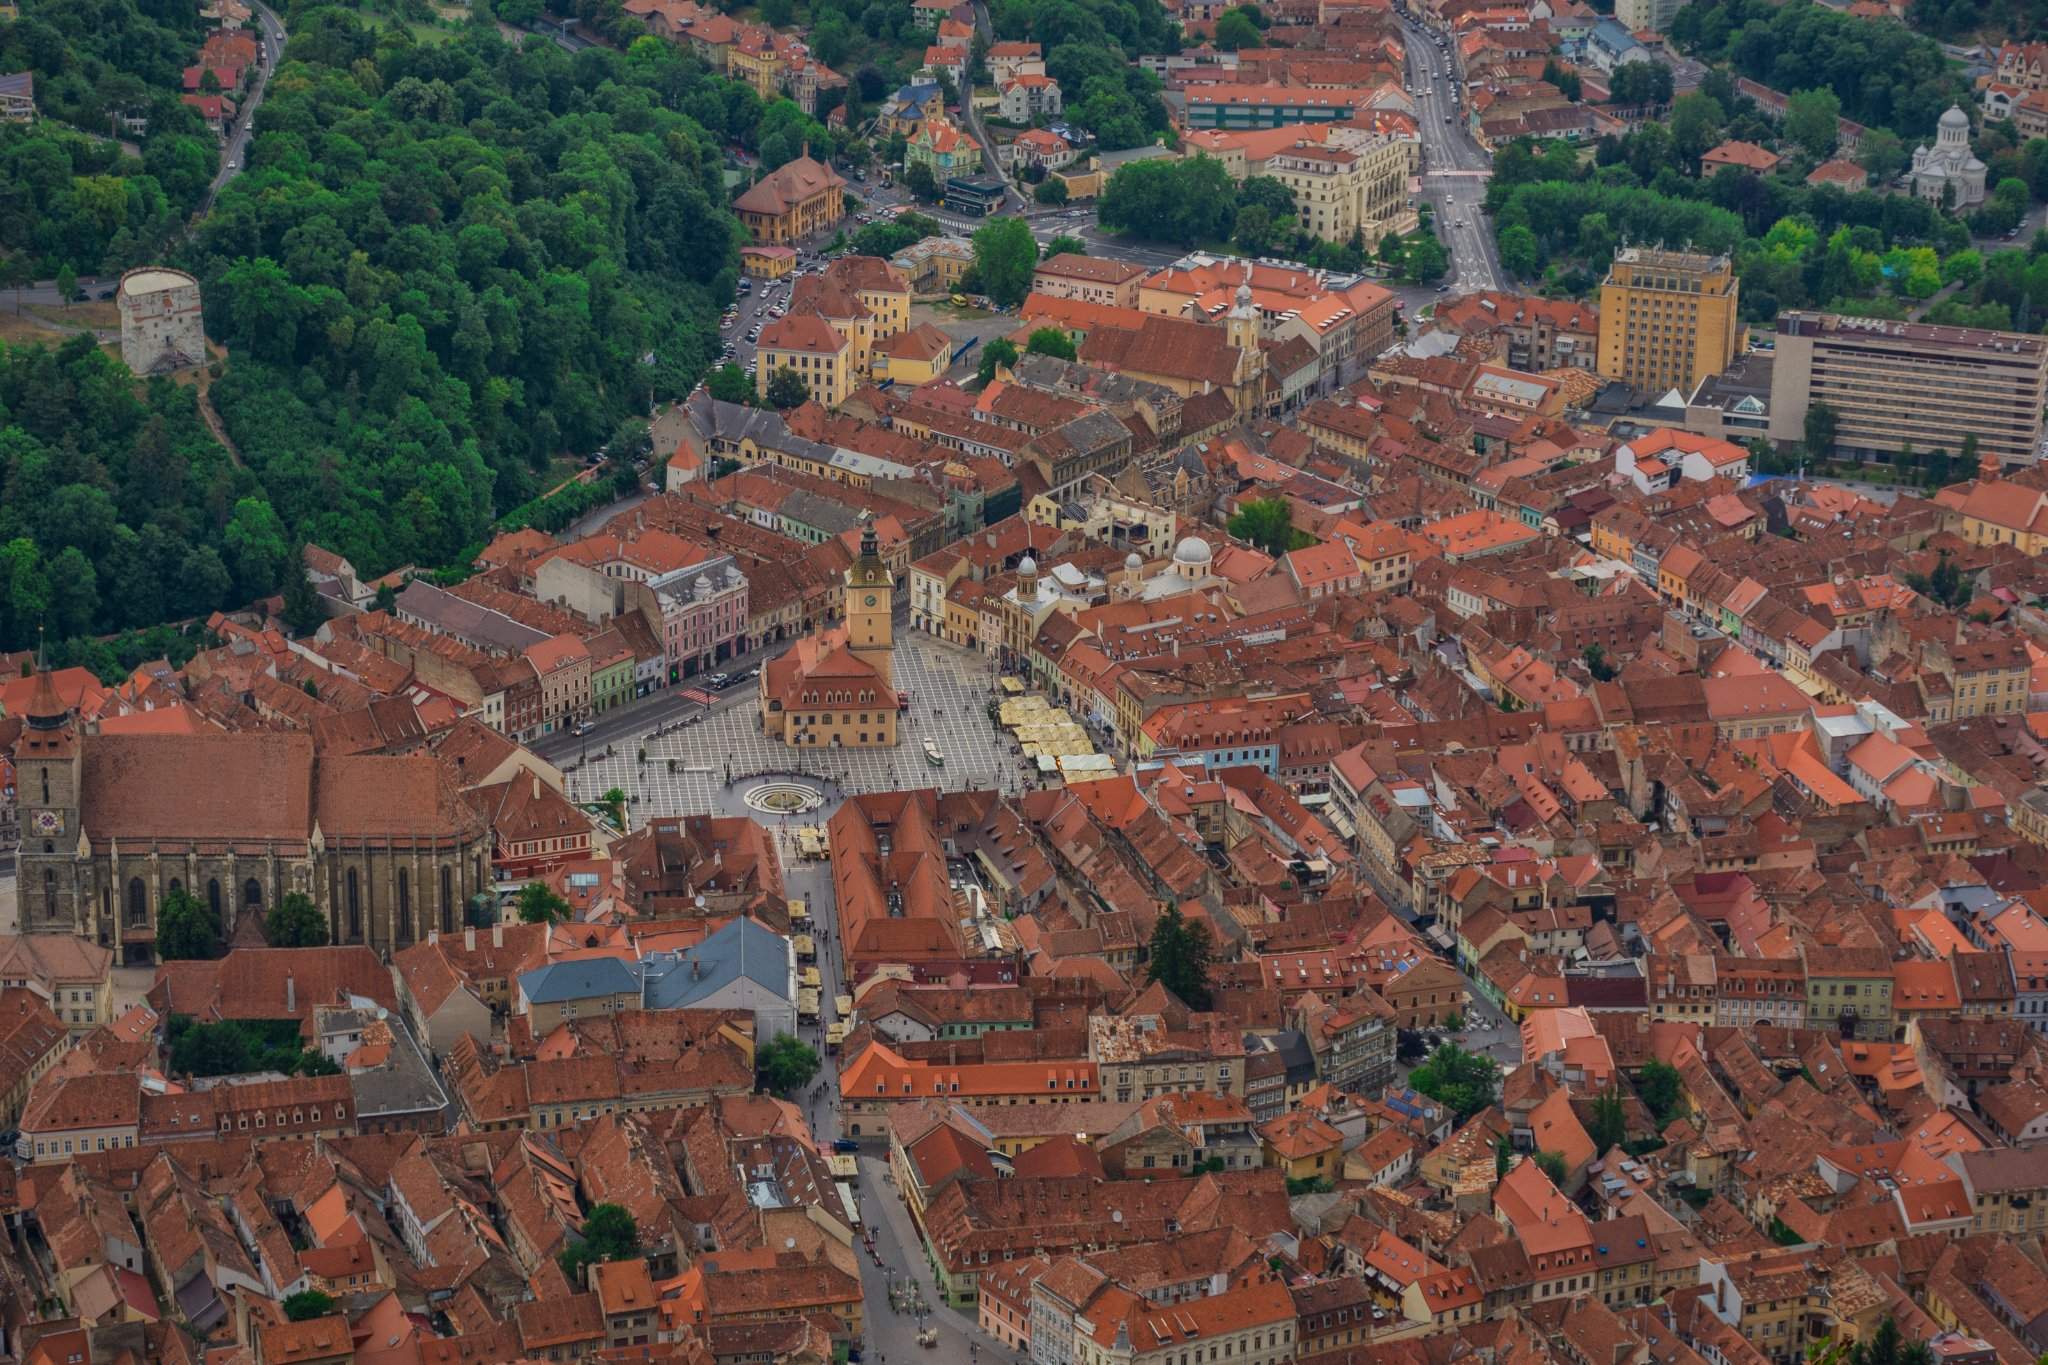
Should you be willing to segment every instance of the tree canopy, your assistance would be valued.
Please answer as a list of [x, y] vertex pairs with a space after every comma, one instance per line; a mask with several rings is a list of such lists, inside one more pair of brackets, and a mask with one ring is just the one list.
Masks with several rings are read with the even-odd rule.
[[806, 127], [778, 103], [763, 112], [751, 91], [708, 73], [677, 45], [652, 39], [571, 54], [537, 38], [515, 48], [481, 17], [447, 43], [417, 44], [401, 26], [375, 31], [341, 8], [297, 14], [287, 56], [272, 80], [247, 165], [194, 235], [188, 253], [204, 284], [209, 333], [234, 355], [213, 398], [284, 535], [319, 542], [372, 573], [402, 562], [449, 565], [489, 532], [494, 512], [527, 502], [554, 456], [596, 448], [623, 417], [692, 387], [717, 346], [716, 311], [734, 285], [739, 228], [726, 206], [720, 139], [757, 143], [765, 156]]
[[641, 1247], [637, 1222], [626, 1208], [618, 1204], [601, 1203], [592, 1206], [585, 1218], [578, 1236], [558, 1255], [558, 1262], [569, 1282], [580, 1290], [584, 1285], [584, 1272], [588, 1265], [605, 1261], [626, 1260], [639, 1255]]
[[1178, 907], [1170, 905], [1157, 921], [1149, 945], [1147, 968], [1147, 981], [1160, 983], [1191, 1008], [1202, 1011], [1210, 1006], [1211, 998], [1208, 976], [1213, 957], [1213, 944], [1206, 924], [1188, 922]]
[[1492, 1104], [1498, 1089], [1499, 1075], [1497, 1065], [1486, 1055], [1467, 1051], [1454, 1043], [1445, 1042], [1436, 1049], [1425, 1063], [1410, 1074], [1409, 1083], [1418, 1092], [1440, 1101], [1452, 1109], [1460, 1123]]
[[326, 945], [329, 939], [327, 922], [309, 898], [299, 892], [289, 892], [280, 897], [267, 914], [264, 925], [265, 939], [271, 947], [318, 947]]
[[972, 238], [975, 271], [981, 281], [982, 289], [999, 307], [1018, 306], [1029, 291], [1039, 256], [1037, 243], [1024, 219], [1011, 216], [997, 218], [977, 229]]
[[773, 1093], [785, 1095], [808, 1086], [819, 1070], [821, 1062], [816, 1050], [791, 1034], [779, 1033], [759, 1050], [756, 1058], [757, 1074], [764, 1089]]
[[568, 919], [571, 908], [568, 902], [543, 882], [533, 880], [522, 887], [517, 898], [517, 913], [523, 923], [554, 923]]
[[174, 888], [163, 897], [157, 912], [157, 949], [160, 957], [165, 960], [212, 958], [220, 952], [223, 934], [219, 917], [208, 903], [182, 888]]

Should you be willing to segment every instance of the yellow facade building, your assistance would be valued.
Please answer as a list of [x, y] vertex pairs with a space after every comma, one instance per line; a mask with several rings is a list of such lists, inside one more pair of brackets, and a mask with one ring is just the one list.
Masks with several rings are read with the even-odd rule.
[[756, 243], [774, 245], [793, 243], [832, 226], [844, 216], [844, 189], [847, 182], [829, 167], [805, 154], [773, 171], [734, 200], [733, 207]]
[[1660, 394], [1674, 388], [1689, 396], [1701, 381], [1726, 369], [1746, 345], [1746, 331], [1739, 318], [1739, 283], [1728, 257], [1645, 248], [1625, 248], [1617, 253], [1601, 288], [1597, 372], [1604, 377], [1628, 383], [1641, 392]]
[[856, 381], [853, 342], [816, 315], [792, 315], [772, 321], [762, 332], [757, 350], [756, 392], [766, 397], [773, 374], [787, 368], [804, 381], [810, 398], [830, 408], [838, 405], [852, 390]]

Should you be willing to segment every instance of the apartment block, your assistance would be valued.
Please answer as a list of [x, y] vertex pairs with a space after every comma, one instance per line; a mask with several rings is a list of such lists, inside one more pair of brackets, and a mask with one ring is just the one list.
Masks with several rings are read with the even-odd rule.
[[1743, 349], [1747, 333], [1739, 318], [1739, 284], [1728, 257], [1645, 248], [1624, 248], [1616, 256], [1601, 287], [1597, 370], [1605, 378], [1625, 381], [1641, 392], [1660, 394], [1675, 387], [1687, 395], [1703, 380], [1725, 369]]
[[1980, 457], [2006, 467], [2036, 464], [2043, 435], [2043, 409], [2048, 400], [2048, 338], [2023, 334], [1807, 312], [1787, 312], [1778, 318], [1769, 433], [1774, 441], [1800, 440], [1810, 406], [1823, 402], [1838, 415], [1836, 450], [1858, 458], [1889, 456], [1905, 448], [1958, 451], [1965, 436], [1975, 435]]

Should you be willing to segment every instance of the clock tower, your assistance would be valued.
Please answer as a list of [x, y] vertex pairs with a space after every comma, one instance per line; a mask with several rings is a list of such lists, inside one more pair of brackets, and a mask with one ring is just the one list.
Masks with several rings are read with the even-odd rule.
[[878, 671], [885, 687], [893, 689], [892, 657], [893, 645], [893, 576], [881, 556], [871, 512], [861, 513], [860, 555], [845, 573], [845, 616], [848, 651]]

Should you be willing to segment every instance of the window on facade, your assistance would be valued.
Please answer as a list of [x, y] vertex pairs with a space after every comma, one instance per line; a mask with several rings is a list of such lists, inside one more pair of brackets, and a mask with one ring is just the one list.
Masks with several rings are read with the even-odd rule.
[[130, 879], [128, 884], [127, 903], [127, 924], [132, 927], [139, 927], [147, 923], [146, 890], [143, 881], [139, 877]]
[[348, 927], [348, 935], [351, 940], [358, 940], [361, 936], [361, 918], [359, 898], [359, 882], [357, 870], [350, 867], [346, 872], [345, 889], [345, 899]]

